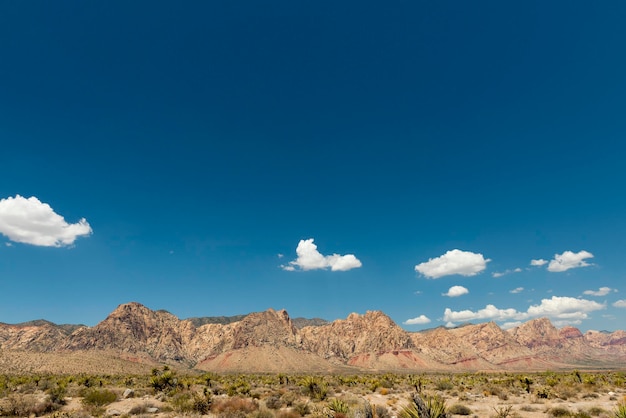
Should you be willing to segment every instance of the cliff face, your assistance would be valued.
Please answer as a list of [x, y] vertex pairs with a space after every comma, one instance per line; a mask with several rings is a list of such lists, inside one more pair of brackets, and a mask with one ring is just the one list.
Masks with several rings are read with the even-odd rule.
[[129, 303], [121, 305], [104, 320], [92, 328], [82, 328], [71, 334], [62, 348], [69, 350], [117, 350], [130, 353], [144, 353], [157, 360], [162, 361], [172, 360], [177, 361], [183, 361], [187, 360], [186, 348], [195, 335], [196, 329], [190, 321], [182, 321], [170, 313], [162, 311], [153, 311], [138, 303]]
[[300, 331], [304, 348], [322, 357], [344, 363], [348, 361], [354, 356], [362, 354], [381, 353], [414, 348], [410, 335], [394, 323], [390, 318], [380, 311], [368, 311], [365, 315], [351, 314], [344, 320], [337, 320], [327, 325], [312, 327], [304, 327]]
[[626, 332], [618, 331], [611, 333], [592, 331], [583, 334], [574, 327], [557, 328], [547, 319], [534, 319], [505, 332], [493, 322], [450, 329], [441, 328], [415, 333], [406, 332], [381, 311], [369, 311], [363, 315], [351, 314], [347, 318], [316, 326], [296, 327], [286, 311], [269, 310], [250, 314], [228, 323], [207, 323], [198, 326], [189, 320], [181, 320], [166, 311], [153, 311], [138, 303], [119, 305], [105, 320], [93, 327], [58, 326], [44, 320], [15, 325], [0, 324], [0, 353], [67, 353], [77, 358], [75, 353], [102, 353], [127, 361], [163, 362], [212, 371], [259, 372], [263, 371], [318, 372], [345, 370], [402, 370], [409, 371], [432, 370], [519, 370], [571, 367], [605, 367], [626, 361]]

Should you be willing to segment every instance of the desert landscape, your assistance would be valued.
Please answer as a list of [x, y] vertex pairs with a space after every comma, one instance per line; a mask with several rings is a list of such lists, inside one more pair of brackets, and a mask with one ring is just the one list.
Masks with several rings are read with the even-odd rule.
[[546, 416], [599, 417], [621, 417], [626, 411], [626, 375], [622, 367], [626, 358], [626, 339], [623, 330], [610, 333], [590, 330], [584, 334], [574, 327], [555, 328], [548, 319], [536, 319], [505, 331], [493, 323], [407, 332], [380, 311], [370, 311], [330, 322], [300, 318], [292, 320], [286, 311], [273, 309], [234, 317], [180, 319], [165, 311], [154, 311], [136, 302], [122, 304], [96, 326], [58, 325], [42, 320], [19, 324], [0, 324], [0, 416], [200, 416], [264, 418], [328, 417], [339, 418], [399, 417], [414, 418], [460, 415], [479, 417], [542, 417]]

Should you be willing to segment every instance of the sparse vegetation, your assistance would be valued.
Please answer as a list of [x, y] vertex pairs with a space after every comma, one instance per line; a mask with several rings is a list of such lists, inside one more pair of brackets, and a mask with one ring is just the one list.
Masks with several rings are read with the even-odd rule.
[[175, 370], [166, 366], [153, 369], [150, 373], [139, 375], [0, 375], [0, 416], [41, 416], [57, 418], [75, 418], [107, 415], [112, 402], [123, 417], [148, 417], [157, 412], [162, 417], [211, 415], [220, 418], [389, 418], [393, 416], [412, 418], [464, 416], [506, 418], [532, 416], [626, 418], [626, 402], [623, 373], [549, 372], [521, 375], [505, 373], [476, 373], [403, 375], [399, 374], [327, 375], [216, 374], [210, 373], [196, 374], [190, 371]]

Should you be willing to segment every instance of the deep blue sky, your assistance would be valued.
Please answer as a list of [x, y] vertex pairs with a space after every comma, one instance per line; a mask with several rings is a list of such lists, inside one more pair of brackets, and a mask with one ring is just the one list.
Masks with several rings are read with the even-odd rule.
[[[292, 316], [342, 318], [353, 312], [382, 309], [398, 323], [424, 315], [432, 322], [405, 326], [412, 330], [447, 324], [444, 311], [468, 311], [472, 322], [494, 319], [500, 324], [531, 318], [529, 306], [536, 306], [560, 324], [573, 323], [583, 329], [625, 329], [626, 159], [626, 4], [618, 1], [493, 2], [344, 2], [306, 1], [150, 2], [7, 1], [0, 4], [0, 200], [35, 197], [72, 225], [84, 217], [93, 231], [68, 245], [49, 246], [17, 241], [5, 230], [0, 238], [0, 322], [14, 323], [42, 317], [57, 322], [98, 323], [121, 302], [138, 301], [154, 309], [166, 309], [180, 317], [238, 314], [285, 307]], [[431, 278], [414, 267], [456, 249], [490, 259], [470, 275], [452, 274]], [[353, 254], [362, 266], [343, 271], [294, 264], [298, 243], [312, 238], [323, 256]], [[530, 265], [531, 259], [550, 261], [570, 250], [579, 260], [563, 271]], [[488, 304], [517, 313], [479, 316]], [[444, 296], [452, 286], [462, 286], [469, 292], [456, 297]]]

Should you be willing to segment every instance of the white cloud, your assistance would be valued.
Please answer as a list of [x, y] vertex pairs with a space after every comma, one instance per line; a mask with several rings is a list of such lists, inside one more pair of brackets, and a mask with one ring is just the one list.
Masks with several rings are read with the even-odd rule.
[[457, 311], [453, 311], [449, 308], [445, 308], [443, 320], [449, 323], [455, 323], [479, 320], [510, 321], [510, 320], [521, 321], [537, 317], [549, 317], [560, 321], [560, 323], [578, 324], [580, 321], [588, 318], [588, 313], [597, 310], [605, 309], [606, 305], [593, 301], [577, 298], [553, 296], [551, 299], [543, 299], [539, 305], [531, 305], [526, 312], [516, 310], [512, 308], [506, 309], [500, 309], [493, 305], [488, 305], [484, 308], [475, 312], [470, 310]]
[[562, 272], [574, 268], [586, 267], [592, 265], [584, 261], [585, 259], [595, 257], [591, 253], [583, 250], [581, 252], [575, 253], [571, 251], [566, 251], [562, 254], [555, 254], [554, 259], [550, 261], [547, 270], [551, 272]]
[[469, 293], [468, 289], [462, 286], [451, 286], [448, 292], [443, 294], [444, 296], [453, 297], [458, 297], [465, 294]]
[[52, 208], [35, 197], [25, 198], [17, 194], [14, 198], [10, 197], [0, 200], [0, 233], [8, 237], [11, 241], [39, 246], [58, 247], [72, 245], [79, 236], [89, 236], [93, 231], [84, 217], [74, 224], [68, 224], [63, 217], [55, 213]]
[[597, 291], [589, 290], [584, 291], [583, 294], [588, 295], [602, 297], [600, 296], [605, 296], [610, 293], [612, 292], [616, 292], [617, 290], [616, 289], [612, 289], [608, 287], [600, 287]]
[[522, 321], [514, 321], [510, 322], [506, 322], [501, 325], [501, 328], [507, 330], [505, 329], [510, 329], [521, 325], [522, 323]]
[[532, 259], [530, 263], [531, 266], [542, 266], [548, 263], [548, 261], [543, 259]]
[[311, 238], [306, 240], [300, 240], [296, 250], [297, 257], [295, 261], [290, 261], [289, 264], [281, 266], [285, 271], [295, 271], [296, 269], [307, 270], [324, 269], [329, 268], [333, 271], [345, 271], [356, 268], [361, 267], [362, 263], [353, 254], [341, 255], [336, 254], [325, 256], [317, 250], [317, 246], [313, 243], [314, 239]]
[[430, 259], [415, 266], [415, 270], [428, 278], [436, 279], [444, 276], [458, 274], [464, 276], [473, 276], [485, 270], [487, 262], [492, 261], [489, 259], [485, 259], [482, 254], [463, 251], [456, 249], [447, 252], [442, 256]]
[[509, 319], [522, 319], [519, 312], [512, 308], [506, 309], [499, 309], [495, 306], [489, 303], [485, 308], [475, 312], [469, 310], [457, 311], [453, 311], [449, 308], [445, 308], [443, 320], [445, 321], [454, 323], [463, 322], [480, 319], [498, 320], [499, 321]]
[[626, 300], [624, 299], [620, 300], [619, 300], [613, 303], [613, 306], [619, 308], [626, 308]]
[[607, 306], [594, 301], [577, 298], [552, 296], [552, 299], [542, 299], [541, 305], [533, 305], [528, 308], [528, 314], [533, 317], [547, 316], [562, 319], [578, 318], [579, 319], [586, 319], [588, 312], [604, 309]]
[[508, 269], [502, 272], [494, 272], [491, 277], [498, 278], [509, 274], [522, 272], [522, 269], [520, 268], [517, 268], [513, 269]]
[[510, 290], [509, 293], [516, 294], [521, 292], [525, 289], [522, 287], [517, 287], [517, 288]]
[[420, 315], [420, 316], [415, 318], [409, 319], [403, 322], [403, 324], [410, 325], [426, 324], [432, 322], [429, 318], [424, 315]]

